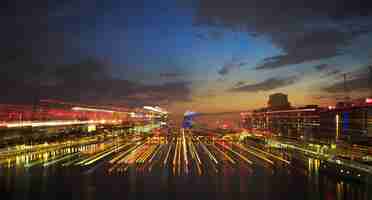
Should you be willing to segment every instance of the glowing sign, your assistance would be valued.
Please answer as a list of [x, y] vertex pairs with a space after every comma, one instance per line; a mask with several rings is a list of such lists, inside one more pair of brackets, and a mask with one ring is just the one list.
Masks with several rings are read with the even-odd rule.
[[365, 102], [368, 104], [372, 104], [372, 98], [367, 98]]

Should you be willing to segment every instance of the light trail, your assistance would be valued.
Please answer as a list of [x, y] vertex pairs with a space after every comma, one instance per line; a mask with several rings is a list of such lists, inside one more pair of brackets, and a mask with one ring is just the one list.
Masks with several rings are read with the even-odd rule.
[[239, 144], [233, 143], [234, 145], [247, 152], [267, 162], [271, 164], [272, 165], [274, 165], [274, 162], [267, 158], [261, 155], [257, 154], [257, 153], [250, 150], [246, 148]]
[[79, 155], [78, 151], [77, 153], [74, 153], [69, 155], [65, 155], [64, 157], [57, 159], [54, 160], [43, 164], [43, 167], [47, 167], [49, 166], [65, 160], [72, 158]]
[[95, 158], [99, 157], [109, 151], [116, 148], [114, 145], [110, 147], [109, 148], [109, 149], [104, 150], [101, 152], [90, 157], [88, 157], [88, 158], [77, 163], [74, 164], [76, 165], [83, 165], [91, 160], [95, 159]]
[[267, 155], [277, 159], [288, 164], [290, 164], [290, 161], [284, 159], [278, 156], [267, 152], [260, 149], [256, 148], [252, 146], [249, 147], [255, 150], [263, 153]]
[[42, 158], [42, 159], [34, 161], [35, 162], [30, 163], [26, 163], [24, 166], [24, 167], [29, 168], [37, 165], [42, 164], [49, 161], [53, 160], [58, 159], [65, 156], [65, 155], [52, 156], [48, 156], [48, 153], [45, 153]]
[[63, 167], [67, 167], [75, 163], [87, 158], [87, 156], [82, 156], [84, 157], [80, 157], [67, 162], [62, 164]]
[[[151, 161], [153, 161], [155, 157], [158, 153], [159, 151], [160, 153], [159, 158], [159, 160], [161, 155], [162, 155], [165, 145], [164, 144], [160, 144], [159, 149], [158, 147], [155, 153], [154, 151], [154, 153], [150, 159], [149, 162], [150, 165], [148, 169], [149, 169], [150, 173], [152, 169], [152, 168], [154, 165], [156, 161], [155, 159], [154, 163]], [[154, 164], [152, 165], [151, 165], [152, 163]]]
[[150, 159], [149, 158], [149, 163], [151, 163], [156, 155], [160, 150], [163, 146], [158, 145], [154, 148], [157, 150], [154, 150], [152, 155]]
[[192, 150], [199, 164], [202, 165], [202, 163], [197, 151], [195, 146], [193, 142], [191, 140], [191, 143], [190, 143], [192, 147]]
[[182, 137], [183, 150], [185, 165], [185, 169], [187, 175], [188, 173], [188, 163], [187, 152], [186, 141], [184, 133], [184, 129], [182, 129], [182, 135], [183, 139]]
[[224, 152], [214, 145], [212, 145], [214, 148], [215, 149], [220, 153], [232, 164], [236, 164], [236, 162], [228, 155]]
[[178, 140], [176, 137], [176, 144], [174, 156], [173, 161], [173, 171], [174, 175], [176, 173], [177, 159], [177, 155], [179, 154], [177, 154], [179, 146], [178, 148]]
[[253, 164], [253, 162], [246, 158], [246, 157], [235, 151], [231, 148], [224, 144], [220, 143], [217, 144], [219, 144], [226, 149], [230, 151], [239, 157], [246, 162], [251, 165]]
[[190, 147], [190, 151], [194, 157], [195, 162], [197, 167], [198, 173], [200, 176], [202, 173], [202, 171], [200, 165], [201, 165], [201, 161], [197, 152], [194, 145], [192, 139], [189, 143]]
[[112, 153], [117, 151], [117, 149], [112, 149], [114, 150], [111, 150], [102, 155], [95, 158], [83, 164], [85, 166], [87, 166], [93, 163], [94, 163], [99, 160], [104, 158], [105, 157], [111, 154], [112, 154]]
[[126, 155], [136, 149], [139, 148], [145, 144], [144, 142], [139, 144], [138, 144], [133, 147], [132, 147], [126, 151], [116, 157], [109, 161], [110, 164], [113, 164], [118, 161], [120, 162], [119, 160]]
[[93, 157], [93, 159], [91, 159], [82, 163], [81, 164], [81, 165], [86, 166], [90, 165], [90, 164], [94, 163], [99, 160], [104, 158], [109, 155], [122, 149], [126, 147], [127, 146], [129, 145], [127, 144], [123, 144], [125, 145], [120, 145], [119, 147], [115, 146], [112, 147], [104, 153], [100, 155]]
[[157, 146], [150, 146], [149, 148], [145, 150], [145, 151], [141, 156], [137, 158], [136, 162], [137, 164], [144, 163], [147, 159], [148, 161], [148, 159], [155, 150], [156, 150]]
[[216, 163], [214, 164], [218, 164], [218, 162], [216, 158], [214, 156], [207, 148], [203, 143], [204, 142], [200, 142], [201, 145], [203, 149], [207, 154], [212, 161]]
[[137, 149], [143, 147], [141, 146], [145, 145], [145, 142], [141, 143], [140, 143], [132, 147], [116, 157], [109, 161], [110, 164], [115, 164], [108, 170], [110, 173], [125, 161], [130, 154]]
[[98, 124], [102, 122], [100, 121], [96, 121], [92, 120], [86, 121], [79, 121], [75, 120], [77, 121], [55, 121], [37, 122], [30, 121], [18, 122], [10, 122], [5, 124], [6, 127], [8, 128], [25, 127], [29, 126], [33, 127], [52, 126], [65, 126], [70, 125], [89, 124]]
[[178, 169], [178, 173], [180, 176], [181, 172], [181, 168], [182, 166], [181, 159], [181, 149], [182, 151], [181, 144], [182, 146], [181, 141], [179, 141], [178, 153], [177, 157], [178, 155], [178, 166], [177, 164]]
[[147, 143], [148, 143], [147, 141], [144, 145], [139, 148], [136, 149], [132, 151], [129, 155], [124, 158], [124, 162], [127, 164], [134, 164], [139, 157], [143, 155], [148, 147]]
[[166, 154], [165, 158], [163, 162], [163, 166], [167, 166], [166, 165], [168, 161], [168, 158], [170, 154], [171, 148], [172, 150], [173, 143], [170, 143], [168, 146], [168, 150]]

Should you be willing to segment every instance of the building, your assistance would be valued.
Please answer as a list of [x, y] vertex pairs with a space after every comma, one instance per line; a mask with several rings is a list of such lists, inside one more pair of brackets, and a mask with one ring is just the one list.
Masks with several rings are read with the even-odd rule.
[[322, 131], [323, 135], [336, 140], [346, 140], [354, 142], [363, 141], [368, 140], [368, 138], [372, 138], [372, 106], [367, 104], [361, 106], [339, 107], [328, 109], [320, 113], [320, 130]]
[[270, 96], [268, 103], [268, 108], [264, 108], [250, 112], [241, 113], [241, 119], [242, 127], [248, 129], [256, 129], [266, 131], [267, 133], [284, 137], [310, 139], [319, 139], [323, 141], [331, 142], [343, 140], [355, 143], [362, 143], [372, 139], [372, 98], [367, 98], [360, 102], [352, 102], [348, 101], [337, 103], [337, 105], [326, 108], [321, 108], [316, 105], [311, 105], [297, 108], [291, 107], [286, 94], [277, 93]]
[[293, 108], [285, 110], [271, 110], [263, 109], [241, 114], [243, 127], [247, 129], [257, 129], [267, 131], [268, 133], [284, 137], [311, 139], [318, 139], [329, 142], [346, 141], [353, 143], [364, 143], [372, 139], [372, 102], [360, 106], [340, 107], [320, 108], [316, 106], [308, 106], [300, 108]]
[[254, 111], [250, 113], [246, 113], [243, 115], [244, 117], [243, 121], [245, 125], [244, 127], [248, 129], [258, 129], [267, 131], [275, 135], [287, 137], [299, 138], [302, 137], [312, 137], [312, 133], [319, 127], [319, 117], [320, 109], [317, 107], [303, 107], [301, 108], [295, 108], [284, 110], [262, 110]]
[[286, 94], [280, 93], [276, 93], [269, 96], [268, 107], [269, 109], [274, 110], [282, 109], [286, 109], [290, 108], [290, 104], [288, 100], [288, 96]]

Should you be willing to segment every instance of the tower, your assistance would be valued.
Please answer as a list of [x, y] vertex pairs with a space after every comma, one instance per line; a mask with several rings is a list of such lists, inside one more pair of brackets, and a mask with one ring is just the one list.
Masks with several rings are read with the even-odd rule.
[[370, 91], [369, 98], [372, 98], [372, 65], [371, 65], [368, 67], [369, 71], [369, 75], [368, 82], [369, 80], [368, 86]]
[[290, 104], [288, 100], [288, 96], [286, 94], [280, 93], [274, 93], [276, 94], [272, 94], [269, 96], [269, 100], [267, 104], [268, 104], [268, 108], [273, 109], [286, 109], [290, 108]]
[[344, 99], [344, 103], [347, 104], [349, 102], [350, 98], [348, 93], [347, 84], [347, 74], [345, 73], [343, 74], [344, 82], [344, 95], [345, 95]]

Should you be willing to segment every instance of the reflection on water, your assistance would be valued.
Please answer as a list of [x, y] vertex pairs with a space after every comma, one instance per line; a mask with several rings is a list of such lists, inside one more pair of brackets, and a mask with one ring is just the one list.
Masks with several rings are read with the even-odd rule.
[[357, 200], [362, 199], [368, 200], [372, 198], [370, 190], [372, 186], [364, 183], [361, 183], [349, 180], [343, 180], [336, 178], [327, 176], [320, 173], [319, 174], [320, 160], [316, 159], [308, 158], [308, 172], [307, 176], [308, 182], [308, 191], [311, 195], [311, 199], [324, 199], [347, 200]]
[[[208, 145], [183, 138], [182, 142], [175, 140], [173, 144], [162, 143], [140, 142], [119, 142], [115, 141], [87, 144], [76, 146], [63, 146], [56, 148], [17, 154], [0, 159], [0, 191], [6, 199], [88, 199], [204, 199], [261, 199], [265, 200], [280, 199], [296, 200], [301, 199], [315, 200], [319, 199], [340, 200], [372, 200], [370, 185], [328, 176], [318, 171], [321, 163], [318, 159], [309, 159], [302, 166], [290, 165], [270, 165], [261, 160], [257, 156], [265, 156], [256, 150], [256, 157], [244, 151], [243, 147], [230, 145], [225, 147], [212, 144]], [[194, 165], [185, 165], [186, 156]], [[175, 165], [180, 172], [174, 173], [173, 169]], [[211, 159], [215, 157], [218, 161], [218, 165]], [[254, 164], [246, 164], [247, 159]], [[172, 165], [173, 160], [176, 164]]]

